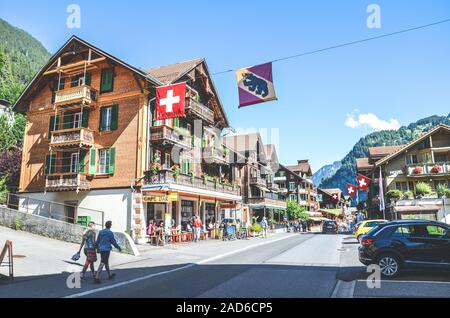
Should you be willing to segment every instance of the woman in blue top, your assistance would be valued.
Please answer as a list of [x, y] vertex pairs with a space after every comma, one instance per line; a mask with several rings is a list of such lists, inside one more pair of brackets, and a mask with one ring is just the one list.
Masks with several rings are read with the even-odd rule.
[[95, 282], [100, 283], [100, 276], [104, 266], [109, 276], [109, 279], [113, 278], [116, 274], [110, 272], [109, 263], [109, 256], [113, 246], [120, 251], [122, 250], [116, 241], [113, 233], [110, 229], [112, 225], [112, 221], [108, 221], [104, 224], [106, 228], [100, 231], [98, 235], [97, 240], [98, 251], [101, 256], [101, 262], [99, 266], [95, 280]]

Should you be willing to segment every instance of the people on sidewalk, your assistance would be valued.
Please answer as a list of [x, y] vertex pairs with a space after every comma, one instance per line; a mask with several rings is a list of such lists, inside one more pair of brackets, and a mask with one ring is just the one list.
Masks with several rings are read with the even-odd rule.
[[100, 283], [100, 276], [104, 266], [106, 270], [109, 278], [110, 279], [116, 275], [113, 273], [111, 273], [109, 265], [109, 256], [113, 246], [121, 252], [121, 247], [117, 243], [114, 236], [113, 232], [110, 230], [112, 226], [112, 222], [108, 220], [105, 224], [105, 229], [100, 231], [97, 237], [97, 243], [98, 251], [101, 256], [101, 262], [98, 269], [97, 274], [95, 278], [95, 282]]
[[265, 216], [263, 216], [261, 223], [263, 237], [266, 238], [267, 236], [268, 222]]
[[196, 215], [194, 219], [193, 225], [194, 231], [194, 242], [198, 242], [200, 239], [201, 230], [202, 226], [203, 226], [201, 221], [199, 217]]
[[96, 249], [96, 233], [94, 229], [95, 223], [90, 221], [87, 229], [83, 235], [81, 244], [78, 253], [80, 253], [84, 245], [84, 253], [86, 257], [86, 260], [81, 274], [81, 278], [84, 279], [88, 267], [90, 267], [93, 277], [95, 277], [95, 271], [94, 264], [97, 260]]

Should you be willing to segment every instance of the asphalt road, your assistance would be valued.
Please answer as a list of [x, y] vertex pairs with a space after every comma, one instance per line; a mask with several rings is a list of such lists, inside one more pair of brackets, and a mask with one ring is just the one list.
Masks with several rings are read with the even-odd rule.
[[[111, 281], [105, 282], [105, 286], [99, 285], [99, 289], [86, 292], [79, 296], [88, 297], [145, 297], [186, 298], [226, 298], [243, 297], [254, 298], [277, 297], [331, 297], [336, 284], [336, 279], [339, 268], [342, 235], [298, 234], [289, 239], [276, 242], [242, 252], [234, 255], [198, 265], [194, 265], [161, 275], [133, 281], [122, 281], [115, 286]], [[118, 278], [122, 275], [121, 270], [115, 270]]]

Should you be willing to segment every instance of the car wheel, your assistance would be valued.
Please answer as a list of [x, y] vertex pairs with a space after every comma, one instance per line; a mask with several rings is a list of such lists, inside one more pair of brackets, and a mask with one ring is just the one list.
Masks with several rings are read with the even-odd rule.
[[380, 269], [381, 275], [385, 277], [390, 278], [397, 276], [400, 272], [400, 269], [401, 265], [399, 259], [395, 256], [391, 254], [387, 254], [385, 255], [381, 255], [377, 260], [377, 264], [379, 265]]

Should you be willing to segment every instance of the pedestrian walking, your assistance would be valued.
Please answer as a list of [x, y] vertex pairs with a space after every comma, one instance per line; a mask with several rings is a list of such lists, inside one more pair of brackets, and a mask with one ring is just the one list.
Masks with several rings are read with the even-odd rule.
[[203, 226], [201, 221], [199, 217], [196, 215], [194, 219], [193, 225], [194, 231], [194, 242], [198, 242], [200, 239], [200, 235], [202, 226]]
[[90, 267], [93, 276], [95, 279], [95, 271], [94, 264], [97, 260], [96, 249], [96, 233], [94, 229], [95, 223], [93, 222], [89, 222], [87, 230], [83, 234], [81, 245], [78, 253], [80, 253], [84, 245], [84, 252], [86, 259], [81, 275], [81, 279], [84, 279], [88, 267]]
[[268, 222], [265, 216], [262, 219], [261, 224], [263, 236], [265, 239], [267, 236], [267, 234]]
[[305, 220], [303, 220], [302, 223], [302, 231], [305, 232], [306, 232], [307, 228], [307, 225]]
[[116, 241], [113, 232], [110, 230], [112, 226], [112, 221], [107, 221], [105, 224], [105, 229], [100, 231], [97, 237], [97, 241], [98, 251], [101, 256], [101, 262], [98, 269], [95, 279], [95, 283], [100, 283], [100, 276], [104, 266], [106, 270], [109, 278], [110, 280], [116, 275], [113, 273], [111, 273], [109, 265], [109, 256], [113, 246], [121, 252], [121, 248]]

